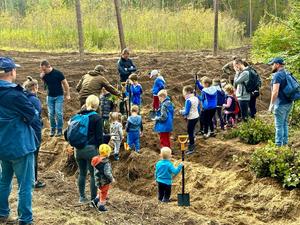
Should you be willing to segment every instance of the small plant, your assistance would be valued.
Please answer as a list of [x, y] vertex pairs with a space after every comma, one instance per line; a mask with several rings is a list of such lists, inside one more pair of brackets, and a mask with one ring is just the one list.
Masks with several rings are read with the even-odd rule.
[[282, 182], [284, 187], [288, 188], [292, 188], [300, 186], [300, 154], [292, 149], [288, 147], [277, 147], [274, 143], [270, 142], [265, 146], [257, 149], [252, 155], [250, 163], [250, 167], [255, 173], [257, 177], [271, 177], [275, 178], [281, 182]]

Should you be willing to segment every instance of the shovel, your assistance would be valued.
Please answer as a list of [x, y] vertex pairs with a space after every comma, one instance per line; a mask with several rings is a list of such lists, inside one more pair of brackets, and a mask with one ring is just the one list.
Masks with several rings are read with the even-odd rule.
[[[189, 193], [185, 193], [185, 174], [184, 167], [183, 165], [182, 172], [182, 193], [180, 194], [178, 194], [178, 206], [190, 206], [190, 197]], [[184, 161], [185, 151], [185, 144], [187, 143], [188, 137], [187, 135], [180, 135], [179, 137], [178, 135], [178, 140], [181, 145], [182, 159], [182, 161]]]

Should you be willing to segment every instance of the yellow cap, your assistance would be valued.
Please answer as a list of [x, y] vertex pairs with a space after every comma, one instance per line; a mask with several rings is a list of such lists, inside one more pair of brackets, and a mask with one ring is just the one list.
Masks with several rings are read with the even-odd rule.
[[110, 146], [106, 144], [102, 144], [101, 146], [100, 144], [99, 151], [100, 156], [107, 157], [109, 156], [112, 150]]

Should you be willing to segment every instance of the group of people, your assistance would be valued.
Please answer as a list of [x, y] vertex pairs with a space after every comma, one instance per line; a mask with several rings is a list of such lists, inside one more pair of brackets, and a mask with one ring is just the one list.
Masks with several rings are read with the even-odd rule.
[[[119, 160], [119, 153], [125, 133], [127, 134], [126, 142], [129, 150], [141, 151], [140, 138], [143, 134], [143, 123], [141, 114], [143, 88], [138, 81], [137, 68], [129, 57], [129, 49], [124, 49], [118, 64], [120, 79], [119, 89], [110, 84], [104, 76], [107, 71], [101, 64], [97, 66], [82, 77], [77, 86], [81, 108], [79, 112], [71, 118], [64, 133], [63, 131], [63, 115], [64, 101], [70, 100], [70, 92], [68, 83], [63, 73], [53, 68], [47, 60], [42, 61], [40, 65], [41, 73], [40, 77], [44, 83], [47, 91], [47, 99], [48, 115], [50, 122], [50, 137], [65, 135], [66, 140], [71, 144], [75, 138], [69, 135], [76, 133], [76, 124], [80, 124], [85, 133], [81, 136], [83, 141], [75, 147], [74, 154], [79, 169], [78, 184], [80, 203], [90, 203], [100, 211], [107, 211], [106, 204], [111, 183], [115, 182], [109, 157], [112, 151], [115, 161]], [[12, 222], [8, 200], [11, 190], [12, 178], [15, 173], [19, 185], [18, 224], [33, 224], [32, 207], [32, 188], [42, 188], [46, 185], [37, 179], [38, 175], [38, 154], [41, 143], [41, 133], [43, 125], [41, 114], [41, 103], [37, 95], [38, 89], [38, 81], [29, 76], [22, 86], [15, 84], [17, 74], [15, 69], [20, 66], [10, 58], [0, 56], [0, 169], [0, 222]], [[187, 154], [193, 153], [195, 149], [196, 124], [200, 121], [200, 133], [206, 138], [214, 137], [218, 121], [221, 129], [233, 127], [238, 119], [247, 121], [249, 108], [251, 117], [255, 117], [256, 109], [255, 104], [261, 82], [257, 72], [244, 61], [236, 57], [231, 63], [235, 72], [233, 83], [229, 80], [204, 77], [195, 80], [194, 86], [188, 85], [184, 87], [182, 92], [185, 99], [185, 106], [178, 112], [187, 120], [187, 132], [189, 137]], [[162, 202], [170, 202], [172, 178], [182, 170], [183, 162], [176, 169], [170, 160], [172, 156], [171, 143], [171, 134], [173, 130], [175, 108], [166, 89], [166, 81], [159, 70], [152, 70], [148, 76], [154, 80], [152, 91], [153, 99], [152, 119], [154, 123], [154, 131], [159, 134], [161, 153], [161, 159], [156, 165], [155, 176], [158, 186], [158, 199]], [[270, 110], [275, 112], [276, 143], [279, 147], [288, 143], [287, 119], [293, 102], [284, 96], [283, 90], [287, 84], [283, 58], [275, 58], [270, 62], [274, 75], [272, 81], [272, 92]], [[85, 187], [88, 170], [90, 175], [90, 199], [86, 198]]]

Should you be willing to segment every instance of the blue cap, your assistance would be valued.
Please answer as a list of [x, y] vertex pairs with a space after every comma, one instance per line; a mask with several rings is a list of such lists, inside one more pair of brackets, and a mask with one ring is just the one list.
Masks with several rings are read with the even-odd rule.
[[5, 73], [9, 72], [18, 67], [20, 67], [20, 65], [16, 64], [13, 59], [12, 59], [8, 57], [0, 57], [0, 73], [4, 71], [4, 73]]
[[268, 64], [268, 65], [279, 64], [284, 65], [285, 64], [284, 59], [280, 57], [275, 57], [277, 58], [273, 58]]

